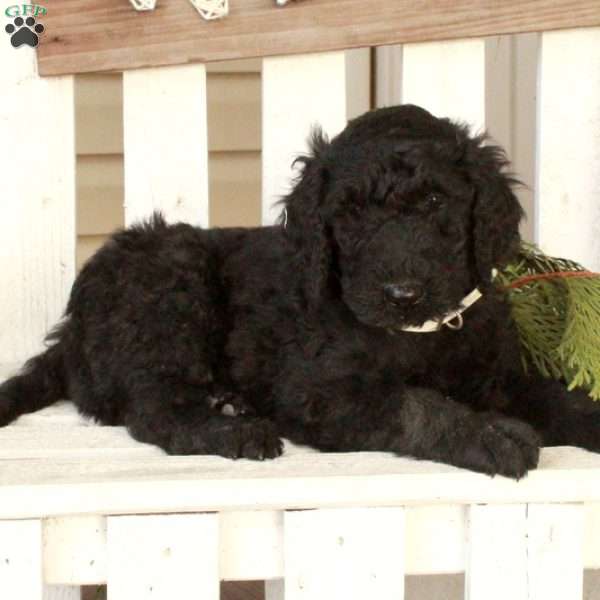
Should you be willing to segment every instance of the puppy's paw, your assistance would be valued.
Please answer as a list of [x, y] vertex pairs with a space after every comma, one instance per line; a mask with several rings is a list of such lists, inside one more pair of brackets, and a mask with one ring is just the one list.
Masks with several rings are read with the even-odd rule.
[[273, 423], [267, 420], [253, 417], [247, 418], [232, 418], [219, 415], [213, 417], [206, 422], [203, 427], [181, 427], [171, 432], [170, 443], [164, 447], [169, 454], [178, 455], [201, 454], [217, 455], [232, 459], [245, 458], [259, 460], [275, 458], [281, 455], [283, 451], [283, 444]]
[[485, 415], [479, 422], [477, 429], [462, 448], [462, 466], [491, 475], [501, 475], [517, 479], [523, 478], [530, 469], [535, 468], [538, 464], [541, 439], [535, 430], [526, 423], [518, 420], [494, 415]]
[[270, 421], [263, 419], [253, 419], [246, 421], [241, 421], [236, 429], [236, 434], [229, 456], [232, 458], [246, 458], [256, 460], [261, 460], [275, 458], [279, 456], [283, 453], [283, 443], [279, 436], [275, 425]]

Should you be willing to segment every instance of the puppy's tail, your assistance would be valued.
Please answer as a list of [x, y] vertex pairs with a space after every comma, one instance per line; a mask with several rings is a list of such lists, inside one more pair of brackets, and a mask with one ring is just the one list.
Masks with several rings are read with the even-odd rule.
[[50, 347], [44, 352], [32, 358], [25, 364], [20, 373], [0, 384], [0, 426], [6, 425], [22, 414], [33, 412], [50, 405], [66, 396], [65, 378], [61, 346], [60, 342]]

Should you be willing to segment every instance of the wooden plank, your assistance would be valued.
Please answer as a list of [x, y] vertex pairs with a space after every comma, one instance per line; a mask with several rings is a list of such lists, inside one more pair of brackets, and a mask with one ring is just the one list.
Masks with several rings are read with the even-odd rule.
[[469, 534], [465, 580], [465, 600], [528, 600], [527, 561], [527, 507], [523, 503], [513, 505], [472, 505], [469, 511]]
[[257, 511], [228, 511], [220, 514], [220, 530], [219, 534], [220, 546], [220, 580], [239, 580], [244, 581], [269, 579], [283, 576], [283, 511]]
[[501, 2], [483, 0], [431, 1], [425, 11], [421, 4], [406, 0], [314, 0], [291, 4], [279, 9], [269, 0], [248, 0], [231, 4], [229, 17], [217, 22], [203, 22], [186, 0], [162, 0], [154, 11], [136, 12], [125, 2], [114, 0], [53, 0], [52, 7], [44, 18], [46, 33], [39, 46], [40, 68], [44, 75], [64, 73], [120, 70], [143, 67], [311, 52], [320, 52], [397, 43], [441, 40], [599, 25], [600, 17], [596, 0], [566, 0], [558, 4], [553, 0], [508, 0]]
[[201, 598], [205, 600], [219, 600], [218, 543], [218, 516], [214, 514], [109, 517], [107, 529], [108, 561], [108, 600], [172, 600], [176, 598]]
[[106, 519], [101, 516], [86, 516], [82, 517], [54, 518], [43, 520], [43, 564], [44, 580], [46, 584], [71, 584], [84, 585], [105, 583], [107, 575]]
[[406, 573], [412, 575], [436, 573], [456, 573], [465, 571], [468, 515], [468, 507], [461, 505], [442, 505], [436, 506], [406, 506], [406, 545], [407, 549], [406, 562]]
[[[2, 278], [0, 289], [0, 305], [2, 312], [0, 331], [0, 363], [20, 362], [43, 348], [42, 339], [59, 319], [64, 309], [75, 271], [75, 204], [74, 89], [72, 77], [40, 79], [37, 74], [34, 50], [26, 45], [16, 49], [9, 43], [0, 44], [0, 87], [3, 91], [0, 107], [0, 162], [3, 174], [2, 203], [3, 216], [0, 222], [0, 271]], [[0, 11], [13, 4], [8, 0], [0, 0]]]
[[[284, 570], [283, 559], [283, 520], [281, 511], [253, 511], [225, 511], [220, 514], [220, 578], [232, 581], [262, 580], [272, 578], [266, 588], [278, 600], [282, 595]], [[43, 551], [44, 579], [47, 584], [61, 585], [100, 584], [107, 582], [106, 518], [98, 516], [47, 518], [43, 524]], [[413, 506], [405, 508], [406, 528], [406, 555], [405, 570], [407, 575], [442, 574], [460, 573], [465, 571], [467, 540], [467, 506]], [[586, 569], [597, 569], [600, 564], [600, 538], [598, 534], [600, 521], [600, 504], [585, 504], [583, 520], [585, 536], [583, 560]], [[558, 528], [557, 541], [567, 537], [565, 548], [573, 546], [564, 526]], [[558, 551], [550, 547], [550, 558]], [[558, 512], [565, 505], [555, 505]], [[552, 526], [541, 531], [553, 531]], [[536, 536], [530, 531], [531, 541]], [[580, 524], [576, 518], [575, 522], [578, 528]]]
[[543, 250], [552, 255], [565, 256], [580, 262], [590, 269], [600, 270], [600, 204], [597, 199], [600, 186], [600, 28], [583, 31], [543, 34], [539, 86], [538, 176], [536, 202], [538, 208], [537, 239]]
[[294, 508], [419, 505], [426, 504], [600, 502], [600, 455], [569, 447], [543, 449], [540, 467], [518, 482], [499, 477], [491, 478], [442, 464], [406, 459], [380, 453], [312, 454], [287, 446], [284, 456], [271, 462], [233, 461], [224, 458], [207, 456], [105, 457], [102, 461], [92, 455], [86, 459], [78, 456], [42, 459], [0, 460], [0, 518], [21, 518], [95, 514], [135, 514], [165, 512], [189, 512], [223, 510], [276, 510]]
[[469, 123], [473, 132], [483, 130], [485, 126], [485, 41], [480, 39], [420, 44], [408, 44], [403, 47], [402, 90], [402, 102], [420, 105], [439, 117], [448, 117]]
[[169, 222], [183, 221], [195, 224], [208, 225], [208, 177], [206, 91], [206, 74], [204, 65], [195, 65], [124, 72], [123, 77], [123, 92], [125, 160], [125, 221], [127, 225], [148, 215], [155, 210], [161, 210]]
[[533, 504], [528, 506], [527, 515], [527, 547], [528, 593], [527, 600], [580, 600], [583, 595], [583, 563], [582, 559], [584, 512], [583, 504], [573, 504], [551, 505]]
[[23, 521], [0, 521], [0, 598], [20, 600], [43, 600], [42, 553], [42, 545], [41, 520], [25, 520]]
[[363, 600], [368, 597], [380, 600], [402, 600], [404, 596], [404, 510], [400, 508], [361, 508], [286, 512], [284, 521], [285, 537], [285, 600], [321, 600], [325, 598], [342, 598], [346, 600]]
[[333, 136], [343, 129], [346, 123], [346, 59], [344, 51], [335, 53], [304, 55], [291, 57], [266, 58], [263, 62], [263, 101], [262, 106], [263, 140], [262, 149], [263, 169], [262, 173], [263, 203], [262, 222], [267, 225], [274, 223], [281, 212], [281, 207], [275, 204], [290, 191], [292, 180], [298, 173], [297, 169], [292, 169], [292, 164], [296, 157], [306, 152], [311, 128], [318, 123], [326, 134]]

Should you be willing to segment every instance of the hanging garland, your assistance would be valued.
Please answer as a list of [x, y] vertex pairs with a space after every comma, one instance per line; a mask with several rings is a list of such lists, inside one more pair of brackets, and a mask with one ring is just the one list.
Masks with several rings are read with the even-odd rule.
[[[228, 0], [188, 0], [205, 20], [213, 20], [222, 18], [228, 15], [229, 11], [229, 7]], [[155, 10], [157, 0], [129, 0], [136, 11]], [[274, 0], [278, 6], [284, 6], [291, 0]]]
[[535, 369], [544, 376], [564, 380], [571, 389], [578, 387], [585, 388], [593, 399], [600, 399], [600, 274], [586, 270], [575, 261], [547, 256], [533, 245], [523, 244], [519, 258], [498, 275], [498, 281], [508, 292], [513, 314], [520, 336], [523, 366], [529, 371]]

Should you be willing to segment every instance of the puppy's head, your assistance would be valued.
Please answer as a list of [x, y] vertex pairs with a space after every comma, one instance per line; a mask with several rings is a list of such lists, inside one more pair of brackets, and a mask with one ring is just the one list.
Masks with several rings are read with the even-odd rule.
[[303, 171], [293, 191], [284, 201], [287, 212], [287, 235], [295, 245], [302, 259], [305, 276], [305, 292], [311, 307], [317, 307], [324, 297], [338, 296], [362, 323], [393, 330], [438, 318], [460, 305], [460, 301], [474, 288], [489, 282], [493, 268], [501, 267], [515, 255], [519, 246], [518, 225], [523, 213], [511, 189], [515, 181], [504, 172], [507, 162], [503, 151], [496, 146], [484, 144], [485, 137], [470, 137], [467, 128], [445, 119], [438, 119], [419, 107], [407, 105], [373, 111], [351, 122], [343, 132], [329, 142], [318, 132], [313, 135], [311, 155], [301, 159]]

